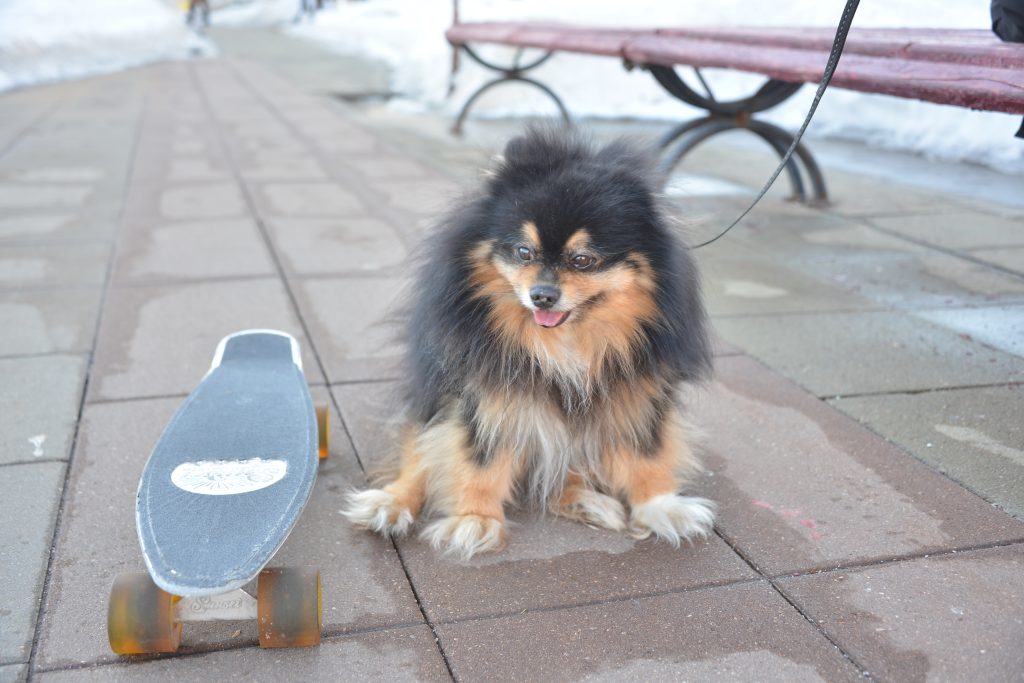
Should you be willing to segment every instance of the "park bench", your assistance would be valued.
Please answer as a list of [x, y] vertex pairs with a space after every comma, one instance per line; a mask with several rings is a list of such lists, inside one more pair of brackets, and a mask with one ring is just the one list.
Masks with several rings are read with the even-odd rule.
[[[786, 28], [703, 28], [615, 29], [528, 22], [454, 23], [445, 34], [449, 42], [477, 62], [500, 73], [480, 87], [465, 101], [453, 128], [458, 134], [472, 106], [484, 92], [504, 82], [523, 82], [539, 88], [553, 100], [568, 123], [570, 113], [551, 88], [526, 74], [559, 51], [617, 58], [627, 67], [647, 70], [670, 95], [706, 111], [706, 115], [671, 128], [659, 141], [665, 178], [693, 147], [718, 133], [741, 128], [760, 136], [782, 157], [794, 139], [792, 134], [755, 116], [793, 96], [805, 84], [820, 81], [834, 37], [832, 29]], [[951, 29], [852, 29], [840, 62], [830, 86], [988, 111], [1024, 115], [1024, 44], [1003, 43], [987, 30]], [[824, 179], [811, 153], [801, 143], [786, 168], [796, 199], [818, 203], [828, 201]], [[765, 76], [766, 82], [747, 98], [717, 100], [701, 70], [708, 68], [731, 69]], [[474, 47], [485, 43], [516, 47], [512, 65], [499, 65], [483, 57]], [[702, 92], [689, 85], [676, 71], [676, 67], [692, 67]], [[543, 52], [539, 57], [523, 62], [524, 51], [535, 47]], [[1017, 136], [1024, 137], [1023, 124]]]

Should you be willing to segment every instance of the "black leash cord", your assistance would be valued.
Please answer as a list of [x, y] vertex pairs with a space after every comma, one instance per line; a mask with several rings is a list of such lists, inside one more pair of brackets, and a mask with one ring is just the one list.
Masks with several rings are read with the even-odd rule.
[[704, 242], [689, 248], [698, 249], [717, 241], [743, 220], [765, 195], [789, 162], [803, 135], [812, 119], [817, 107], [829, 84], [840, 59], [856, 11], [860, 0], [847, 0], [842, 16], [838, 25], [827, 64], [812, 103], [802, 124], [793, 141], [776, 169], [750, 205], [726, 228], [714, 237]]

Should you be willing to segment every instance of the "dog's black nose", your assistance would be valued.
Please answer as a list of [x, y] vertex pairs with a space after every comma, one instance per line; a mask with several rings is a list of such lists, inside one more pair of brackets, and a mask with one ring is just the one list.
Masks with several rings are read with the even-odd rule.
[[548, 309], [555, 305], [560, 297], [560, 291], [558, 287], [552, 285], [542, 284], [533, 287], [530, 291], [530, 297], [534, 305], [542, 309]]

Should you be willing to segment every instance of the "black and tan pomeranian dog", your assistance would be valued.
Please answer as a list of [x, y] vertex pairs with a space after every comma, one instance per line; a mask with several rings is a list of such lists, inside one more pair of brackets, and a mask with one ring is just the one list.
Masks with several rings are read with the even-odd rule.
[[409, 325], [409, 418], [402, 440], [398, 476], [384, 487], [351, 494], [345, 514], [354, 524], [386, 534], [405, 534], [420, 515], [435, 518], [421, 534], [437, 548], [464, 557], [501, 548], [505, 540], [505, 505], [517, 500], [530, 500], [559, 515], [642, 538], [654, 534], [671, 543], [709, 533], [714, 520], [710, 501], [678, 494], [698, 467], [677, 395], [678, 384], [698, 381], [709, 373], [711, 360], [696, 266], [676, 241], [655, 196], [648, 155], [622, 140], [599, 149], [574, 134], [534, 128], [510, 143], [481, 192], [452, 213], [433, 239], [419, 277]]

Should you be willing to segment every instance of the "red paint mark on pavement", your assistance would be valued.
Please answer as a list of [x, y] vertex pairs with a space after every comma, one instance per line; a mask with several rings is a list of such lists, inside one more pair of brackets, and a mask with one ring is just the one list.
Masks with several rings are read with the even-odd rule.
[[809, 529], [815, 529], [817, 526], [816, 522], [812, 519], [806, 518], [799, 521], [805, 527]]
[[820, 540], [824, 538], [824, 534], [820, 532], [816, 531], [813, 531], [809, 536], [811, 541], [816, 541]]
[[771, 510], [774, 510], [774, 506], [770, 503], [760, 500], [755, 499], [750, 502], [755, 506]]

